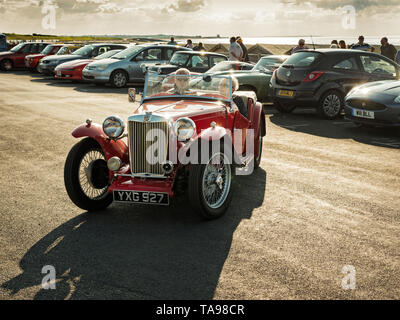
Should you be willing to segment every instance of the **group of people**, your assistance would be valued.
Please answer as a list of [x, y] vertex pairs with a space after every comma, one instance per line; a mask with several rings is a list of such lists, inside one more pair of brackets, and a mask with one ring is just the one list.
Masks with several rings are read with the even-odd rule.
[[[358, 42], [348, 46], [344, 40], [336, 41], [338, 40], [332, 40], [330, 48], [335, 49], [335, 48], [342, 49], [350, 49], [368, 51], [374, 52], [375, 48], [367, 43], [364, 42], [364, 36], [360, 35], [358, 39]], [[380, 50], [380, 54], [400, 64], [400, 49], [398, 52], [394, 45], [390, 44], [387, 37], [383, 37], [380, 42], [381, 44]], [[291, 54], [299, 50], [308, 49], [306, 45], [304, 39], [300, 39], [297, 46], [290, 49], [288, 53]]]
[[243, 42], [242, 38], [240, 36], [234, 37], [233, 35], [230, 39], [229, 56], [229, 60], [234, 61], [240, 61], [249, 62], [250, 60], [249, 58], [247, 49]]
[[[190, 39], [188, 39], [187, 42], [184, 47], [192, 49], [195, 51], [206, 51], [204, 46], [202, 42], [198, 42], [200, 43], [196, 46], [194, 46], [192, 40]], [[175, 37], [171, 37], [169, 42], [166, 44], [171, 45], [177, 45], [177, 43], [174, 38]]]

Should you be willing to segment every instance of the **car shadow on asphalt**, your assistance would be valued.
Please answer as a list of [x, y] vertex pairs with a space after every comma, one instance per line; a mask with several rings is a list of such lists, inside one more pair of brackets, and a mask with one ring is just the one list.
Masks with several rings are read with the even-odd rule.
[[[34, 299], [212, 299], [225, 262], [231, 247], [233, 234], [241, 221], [251, 218], [253, 210], [263, 204], [267, 173], [260, 167], [251, 176], [236, 176], [236, 188], [232, 202], [226, 214], [218, 220], [204, 221], [191, 210], [185, 197], [180, 197], [169, 207], [154, 207], [114, 204], [106, 210], [98, 213], [83, 213], [61, 225], [45, 236], [29, 249], [20, 261], [21, 274], [1, 285], [12, 294], [29, 287], [38, 286]], [[56, 290], [45, 290], [40, 287], [43, 278], [42, 269], [44, 265], [53, 265], [56, 271]]]
[[300, 132], [328, 138], [339, 139], [352, 139], [355, 141], [365, 144], [388, 148], [400, 149], [400, 129], [385, 127], [358, 127], [353, 122], [346, 120], [343, 116], [335, 120], [325, 120], [319, 118], [315, 111], [307, 109], [306, 110], [302, 109], [296, 110], [292, 113], [288, 114], [283, 114], [268, 108], [265, 114], [270, 115], [269, 119], [274, 124], [292, 131]]

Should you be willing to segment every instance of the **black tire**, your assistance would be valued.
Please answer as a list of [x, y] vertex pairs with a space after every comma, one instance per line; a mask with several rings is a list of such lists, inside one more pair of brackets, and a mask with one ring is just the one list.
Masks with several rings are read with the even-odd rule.
[[8, 59], [3, 59], [5, 60], [2, 60], [0, 64], [0, 68], [4, 71], [11, 71], [13, 68], [13, 63], [12, 61]]
[[128, 82], [128, 74], [123, 70], [117, 70], [113, 72], [110, 77], [110, 82], [113, 87], [117, 88], [121, 88], [126, 86]]
[[[69, 153], [66, 160], [64, 170], [64, 179], [66, 190], [73, 203], [83, 210], [94, 211], [105, 209], [112, 203], [113, 199], [112, 194], [108, 193], [108, 186], [105, 193], [103, 193], [97, 198], [90, 199], [82, 189], [79, 179], [79, 171], [82, 159], [91, 151], [97, 151], [104, 155], [103, 151], [97, 142], [91, 138], [85, 138], [76, 144]], [[98, 173], [104, 174], [105, 172], [102, 164], [97, 170]], [[107, 175], [106, 179], [108, 180], [108, 168], [107, 171]], [[102, 181], [102, 186], [105, 184]], [[100, 177], [104, 179], [106, 177]]]
[[290, 104], [285, 103], [284, 105], [283, 103], [276, 101], [274, 101], [273, 104], [275, 108], [276, 109], [281, 113], [291, 113], [296, 107], [296, 105]]
[[[261, 139], [261, 144], [259, 141], [258, 148], [259, 146], [259, 151], [258, 155], [254, 160], [254, 170], [258, 169], [260, 166], [261, 161], [262, 157], [263, 145], [263, 134], [262, 129], [263, 121], [266, 121], [262, 119], [261, 119], [259, 127], [259, 139]], [[264, 116], [264, 114], [261, 115]]]
[[[188, 183], [188, 195], [189, 201], [193, 209], [203, 218], [207, 220], [211, 220], [216, 219], [220, 217], [225, 213], [229, 206], [232, 199], [233, 192], [234, 186], [234, 169], [232, 165], [228, 163], [227, 166], [229, 169], [230, 180], [229, 189], [225, 192], [227, 193], [223, 199], [223, 203], [217, 207], [214, 208], [209, 205], [206, 200], [203, 193], [203, 178], [206, 170], [207, 164], [192, 164], [190, 169]], [[222, 146], [220, 153], [224, 154], [223, 148]]]
[[341, 114], [342, 109], [343, 111], [344, 105], [344, 95], [340, 91], [334, 90], [330, 90], [323, 94], [318, 104], [317, 111], [320, 118], [332, 120], [338, 118]]

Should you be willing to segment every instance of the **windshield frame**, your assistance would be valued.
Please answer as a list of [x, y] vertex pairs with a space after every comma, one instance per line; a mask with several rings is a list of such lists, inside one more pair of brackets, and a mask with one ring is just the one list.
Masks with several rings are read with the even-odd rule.
[[[109, 58], [121, 61], [129, 59], [130, 60], [137, 56], [139, 54], [145, 49], [146, 49], [146, 46], [139, 45], [136, 45], [128, 47], [125, 49], [123, 49], [119, 52], [111, 57]], [[119, 58], [120, 57], [116, 57], [126, 51], [132, 51], [129, 55], [125, 55], [125, 57]], [[134, 50], [135, 49], [137, 50]]]
[[[18, 44], [12, 48], [11, 47], [10, 52], [16, 53], [20, 51], [24, 46], [28, 44], [29, 43], [24, 42], [26, 43], [22, 43]], [[18, 48], [17, 49], [17, 50], [14, 49]]]
[[[152, 96], [146, 97], [146, 92], [148, 84], [148, 80], [151, 74], [158, 76], [161, 76], [157, 72], [151, 71], [146, 72], [143, 94], [141, 98], [140, 105], [141, 105], [145, 102], [153, 100], [172, 99], [182, 99], [201, 100], [212, 101], [216, 103], [219, 102], [223, 102], [228, 103], [231, 107], [233, 104], [232, 79], [232, 77], [228, 75], [188, 75], [188, 77], [192, 80], [191, 78], [197, 78], [202, 79], [206, 76], [213, 78], [229, 79], [229, 83], [230, 87], [229, 94], [230, 94], [229, 99], [216, 98], [212, 97], [203, 96], [189, 95], [184, 95]], [[170, 74], [164, 76], [172, 76]]]
[[40, 53], [40, 54], [44, 54], [45, 55], [50, 54], [53, 50], [55, 46], [51, 44], [47, 45]]

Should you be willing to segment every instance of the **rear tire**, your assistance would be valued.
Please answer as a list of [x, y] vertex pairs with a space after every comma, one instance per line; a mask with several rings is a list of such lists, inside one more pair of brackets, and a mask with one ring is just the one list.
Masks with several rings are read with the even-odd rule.
[[296, 107], [295, 105], [289, 104], [282, 104], [281, 102], [275, 101], [273, 103], [275, 108], [281, 113], [291, 113]]
[[319, 102], [317, 109], [318, 114], [321, 118], [333, 120], [339, 117], [344, 106], [344, 98], [343, 94], [336, 90], [329, 90], [322, 96]]
[[5, 60], [2, 60], [0, 64], [0, 68], [4, 71], [11, 71], [13, 69], [13, 65], [12, 61], [8, 59], [3, 59]]
[[108, 193], [109, 181], [109, 172], [102, 149], [96, 141], [91, 138], [85, 138], [76, 144], [69, 153], [66, 160], [64, 170], [64, 179], [66, 190], [73, 203], [83, 210], [94, 211], [105, 209], [112, 203], [113, 199], [112, 194]]
[[117, 70], [112, 73], [110, 78], [110, 82], [113, 87], [120, 88], [125, 87], [128, 82], [128, 76], [126, 72], [122, 70]]

